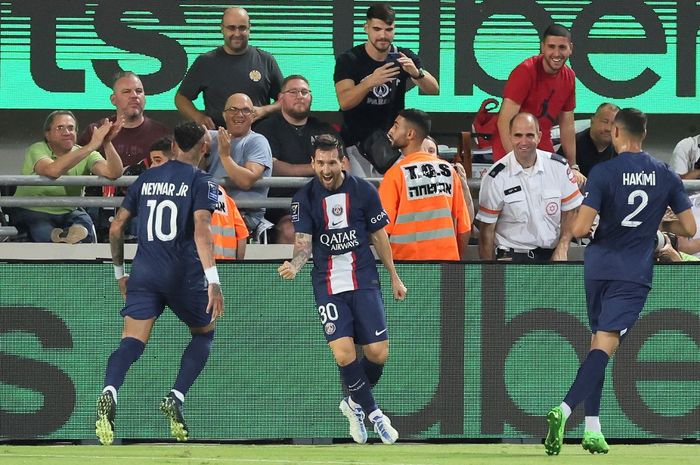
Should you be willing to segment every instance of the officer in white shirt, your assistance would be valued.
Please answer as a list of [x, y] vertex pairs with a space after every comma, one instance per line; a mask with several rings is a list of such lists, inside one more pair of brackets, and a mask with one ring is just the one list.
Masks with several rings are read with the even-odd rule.
[[506, 259], [518, 262], [567, 260], [569, 244], [572, 237], [569, 231], [577, 210], [583, 199], [577, 185], [576, 180], [564, 157], [536, 149], [541, 136], [537, 119], [529, 113], [519, 113], [511, 119], [509, 126], [513, 150], [491, 167], [488, 174], [482, 178], [479, 200], [479, 212], [476, 217], [480, 224], [479, 256], [483, 260]]
[[686, 138], [679, 141], [674, 150], [670, 162], [670, 166], [673, 171], [679, 174], [682, 179], [700, 179], [700, 134], [693, 137]]

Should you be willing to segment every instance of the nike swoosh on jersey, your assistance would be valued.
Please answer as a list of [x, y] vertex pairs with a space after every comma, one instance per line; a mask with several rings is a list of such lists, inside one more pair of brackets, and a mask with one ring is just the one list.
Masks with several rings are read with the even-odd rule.
[[375, 329], [375, 336], [379, 336], [387, 331], [387, 328], [384, 329], [380, 331], [376, 331]]

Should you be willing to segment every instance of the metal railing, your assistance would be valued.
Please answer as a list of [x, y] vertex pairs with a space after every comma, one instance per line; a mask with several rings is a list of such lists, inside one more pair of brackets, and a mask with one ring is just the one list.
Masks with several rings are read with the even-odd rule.
[[[112, 180], [99, 176], [64, 176], [54, 179], [48, 177], [35, 175], [0, 175], [0, 186], [7, 185], [42, 186], [46, 185], [63, 186], [114, 186], [123, 187], [131, 185], [137, 178], [137, 176], [123, 176], [116, 180]], [[64, 196], [48, 197], [6, 197], [0, 196], [0, 207], [21, 207], [44, 206], [79, 207], [119, 207], [124, 199], [120, 196], [108, 197], [68, 197]], [[269, 197], [265, 199], [253, 200], [237, 200], [236, 203], [239, 208], [289, 208], [291, 204], [291, 198], [285, 197]], [[308, 182], [312, 178], [304, 177], [267, 177], [256, 182], [256, 186], [270, 187], [299, 188]], [[478, 191], [480, 180], [476, 179], [469, 179], [469, 185], [473, 193]], [[382, 178], [366, 178], [375, 185], [379, 184]], [[223, 178], [220, 182], [225, 186], [234, 184], [227, 178]]]
[[[131, 185], [138, 176], [123, 176], [116, 180], [112, 180], [98, 176], [64, 176], [54, 179], [48, 177], [33, 175], [0, 175], [0, 186], [7, 185], [17, 185], [32, 186], [43, 185], [66, 186], [115, 186], [122, 187]], [[108, 197], [72, 197], [68, 196], [44, 197], [22, 197], [0, 196], [0, 207], [62, 206], [77, 207], [119, 207], [124, 199], [120, 196]], [[270, 197], [265, 199], [236, 201], [238, 208], [289, 208], [291, 204], [291, 198], [277, 197]], [[304, 177], [267, 177], [256, 182], [256, 186], [295, 188], [301, 187], [312, 178]], [[700, 192], [700, 180], [683, 180], [684, 186], [687, 192]], [[467, 181], [473, 197], [478, 198], [481, 180], [473, 178]], [[382, 178], [366, 178], [377, 186]], [[233, 185], [227, 177], [219, 181], [224, 185]]]

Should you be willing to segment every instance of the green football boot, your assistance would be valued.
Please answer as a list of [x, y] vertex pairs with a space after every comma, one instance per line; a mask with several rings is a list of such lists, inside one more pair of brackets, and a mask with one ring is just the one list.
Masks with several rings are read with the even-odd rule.
[[106, 445], [112, 445], [114, 438], [116, 404], [110, 391], [106, 391], [99, 396], [97, 406], [97, 419], [95, 425], [95, 432], [101, 444]]
[[560, 453], [563, 441], [566, 420], [562, 410], [560, 407], [555, 407], [547, 413], [548, 432], [544, 444], [547, 455], [557, 455]]
[[182, 412], [182, 404], [171, 392], [162, 399], [160, 408], [162, 412], [169, 420], [171, 434], [177, 441], [182, 442], [189, 440], [189, 431], [184, 419]]
[[591, 432], [586, 430], [583, 437], [582, 444], [583, 449], [588, 451], [592, 454], [599, 453], [606, 454], [609, 452], [610, 448], [605, 439], [602, 433]]

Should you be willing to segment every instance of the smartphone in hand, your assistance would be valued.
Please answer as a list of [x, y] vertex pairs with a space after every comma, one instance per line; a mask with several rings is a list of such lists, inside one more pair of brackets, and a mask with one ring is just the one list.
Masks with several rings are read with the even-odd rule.
[[390, 51], [388, 54], [387, 59], [387, 63], [391, 62], [400, 67], [401, 66], [398, 60], [401, 56], [401, 54], [397, 51]]

